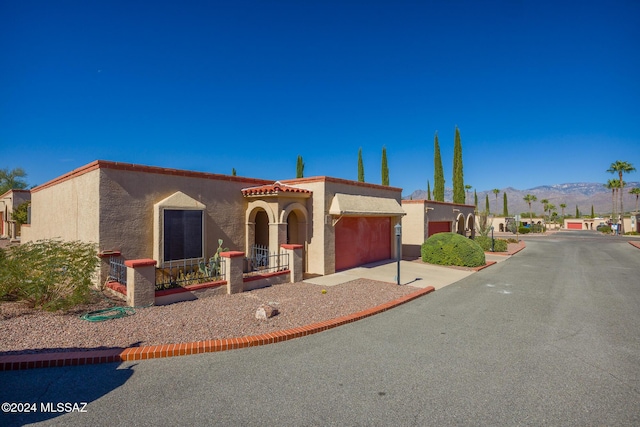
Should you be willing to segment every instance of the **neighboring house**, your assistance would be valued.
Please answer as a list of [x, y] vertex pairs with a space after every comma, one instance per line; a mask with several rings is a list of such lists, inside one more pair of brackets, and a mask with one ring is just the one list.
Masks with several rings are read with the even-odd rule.
[[[247, 254], [257, 245], [267, 247], [270, 253], [278, 253], [282, 244], [291, 243], [303, 245], [305, 271], [310, 274], [324, 275], [366, 263], [390, 258], [395, 251], [393, 226], [399, 222], [404, 212], [401, 207], [401, 189], [328, 177], [292, 179], [275, 183], [266, 180], [103, 161], [98, 160], [32, 189], [31, 225], [23, 233], [23, 242], [49, 238], [95, 242], [102, 254], [119, 253], [126, 259], [152, 258], [161, 267], [165, 262], [191, 258], [207, 258], [212, 256], [218, 247], [218, 239], [222, 239], [224, 247]], [[108, 273], [107, 262], [102, 265], [100, 281], [104, 282]]]
[[28, 201], [31, 199], [30, 190], [22, 190], [14, 189], [6, 192], [0, 196], [0, 237], [12, 240], [17, 240], [21, 235], [21, 227], [13, 218], [13, 211], [23, 203]]
[[402, 200], [402, 208], [407, 214], [402, 220], [402, 234], [403, 256], [410, 257], [419, 257], [422, 243], [433, 234], [444, 232], [454, 232], [471, 238], [475, 237], [475, 222], [474, 205], [467, 205], [425, 200]]

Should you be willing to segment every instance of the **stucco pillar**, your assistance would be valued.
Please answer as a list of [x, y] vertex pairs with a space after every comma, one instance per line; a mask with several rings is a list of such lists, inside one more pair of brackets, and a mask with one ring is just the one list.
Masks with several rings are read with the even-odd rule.
[[291, 283], [301, 282], [303, 279], [303, 245], [297, 244], [282, 244], [281, 247], [282, 253], [288, 254], [289, 261], [290, 279]]
[[269, 223], [269, 251], [278, 254], [277, 265], [280, 266], [281, 264], [279, 257], [279, 249], [282, 244], [286, 244], [287, 228], [287, 223]]
[[222, 252], [220, 255], [225, 265], [225, 278], [227, 282], [227, 293], [230, 294], [239, 293], [243, 292], [244, 285], [243, 276], [243, 270], [244, 252], [234, 251], [230, 251], [228, 252]]
[[156, 261], [151, 259], [142, 259], [138, 260], [126, 260], [125, 264], [127, 267], [127, 304], [130, 306], [142, 306], [153, 305], [155, 302], [155, 285]]

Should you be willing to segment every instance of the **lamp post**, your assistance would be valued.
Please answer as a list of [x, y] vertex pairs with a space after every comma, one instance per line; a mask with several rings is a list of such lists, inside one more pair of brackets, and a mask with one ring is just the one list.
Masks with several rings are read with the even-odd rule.
[[397, 275], [396, 277], [397, 285], [400, 285], [400, 271], [401, 249], [401, 239], [402, 227], [400, 223], [400, 222], [394, 226], [396, 239], [396, 243], [397, 265]]
[[491, 226], [491, 240], [492, 238], [491, 252], [494, 252], [494, 226]]

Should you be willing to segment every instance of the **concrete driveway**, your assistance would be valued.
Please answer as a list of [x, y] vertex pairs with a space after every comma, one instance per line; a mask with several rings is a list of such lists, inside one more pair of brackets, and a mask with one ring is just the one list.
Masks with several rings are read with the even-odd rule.
[[[474, 273], [473, 271], [427, 264], [417, 261], [402, 260], [400, 267], [400, 284], [422, 288], [433, 286], [436, 290], [462, 279]], [[396, 260], [385, 260], [324, 276], [304, 280], [304, 282], [329, 287], [360, 278], [396, 283], [397, 265]], [[510, 256], [486, 254], [486, 261], [502, 262]]]

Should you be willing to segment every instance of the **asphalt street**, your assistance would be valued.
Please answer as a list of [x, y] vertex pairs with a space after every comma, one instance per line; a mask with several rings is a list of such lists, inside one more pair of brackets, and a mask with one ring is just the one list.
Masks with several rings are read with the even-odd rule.
[[277, 344], [225, 352], [130, 363], [0, 372], [0, 402], [88, 402], [83, 413], [60, 413], [0, 414], [0, 425], [20, 425], [37, 421], [39, 425], [94, 426], [193, 425], [376, 426], [523, 425], [584, 426], [589, 425], [640, 426], [640, 250], [628, 244], [626, 238], [601, 236], [594, 232], [574, 232], [534, 238], [525, 237], [527, 248], [505, 262], [499, 263], [407, 304], [357, 322], [314, 335]]

